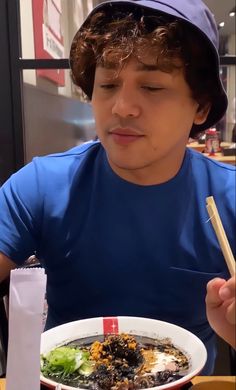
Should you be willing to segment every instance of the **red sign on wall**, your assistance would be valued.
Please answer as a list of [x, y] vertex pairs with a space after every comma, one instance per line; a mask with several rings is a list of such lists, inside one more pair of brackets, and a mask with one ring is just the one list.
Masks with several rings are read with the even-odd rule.
[[[35, 54], [35, 58], [40, 59], [59, 59], [64, 58], [64, 48], [63, 35], [61, 21], [62, 17], [61, 0], [32, 0], [33, 20]], [[64, 69], [37, 69], [36, 72], [37, 75], [48, 79], [61, 86], [65, 86], [65, 73]]]

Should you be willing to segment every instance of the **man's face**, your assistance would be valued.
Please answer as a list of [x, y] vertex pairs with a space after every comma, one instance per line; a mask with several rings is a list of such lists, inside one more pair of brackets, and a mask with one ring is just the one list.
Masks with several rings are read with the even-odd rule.
[[134, 58], [129, 59], [125, 66], [120, 70], [98, 66], [95, 73], [95, 79], [92, 100], [92, 105], [95, 118], [97, 134], [106, 151], [112, 169], [123, 178], [142, 184], [154, 184], [169, 179], [177, 173], [181, 165], [190, 130], [193, 123], [199, 124], [204, 122], [207, 115], [198, 112], [198, 103], [192, 98], [190, 89], [184, 78], [182, 68], [175, 69], [171, 74], [158, 70], [151, 57], [145, 58], [145, 65], [139, 62]]

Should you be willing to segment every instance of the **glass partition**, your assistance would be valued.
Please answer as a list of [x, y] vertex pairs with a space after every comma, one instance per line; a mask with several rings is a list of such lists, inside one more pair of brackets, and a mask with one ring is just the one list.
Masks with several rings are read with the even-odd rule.
[[41, 80], [35, 76], [35, 70], [23, 70], [24, 80], [23, 86], [24, 130], [25, 162], [29, 162], [35, 156], [39, 156], [58, 152], [62, 152], [75, 146], [81, 143], [95, 138], [95, 124], [90, 104], [81, 102], [77, 97], [72, 97], [68, 91], [71, 89], [70, 82], [69, 70], [64, 70], [65, 74], [65, 80], [68, 80], [68, 85], [58, 91], [54, 84], [47, 80]]

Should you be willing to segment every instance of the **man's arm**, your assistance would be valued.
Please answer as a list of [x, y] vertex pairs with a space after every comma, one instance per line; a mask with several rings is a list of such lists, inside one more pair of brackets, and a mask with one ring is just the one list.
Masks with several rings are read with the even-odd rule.
[[0, 252], [0, 283], [10, 275], [10, 271], [15, 268], [16, 268], [16, 264], [9, 258], [7, 256]]

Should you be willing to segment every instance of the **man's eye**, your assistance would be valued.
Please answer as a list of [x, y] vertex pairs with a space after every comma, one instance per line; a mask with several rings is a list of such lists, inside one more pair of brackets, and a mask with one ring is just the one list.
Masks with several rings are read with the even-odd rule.
[[101, 83], [100, 88], [110, 90], [108, 89], [112, 89], [116, 87], [116, 85], [114, 84], [102, 84]]
[[150, 86], [145, 85], [141, 87], [143, 88], [141, 89], [143, 89], [154, 92], [163, 90], [165, 88]]

